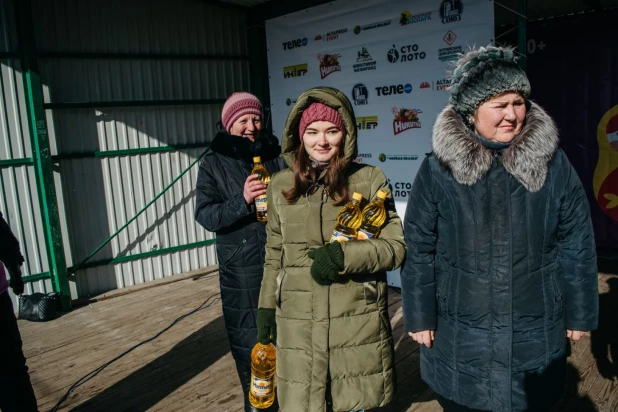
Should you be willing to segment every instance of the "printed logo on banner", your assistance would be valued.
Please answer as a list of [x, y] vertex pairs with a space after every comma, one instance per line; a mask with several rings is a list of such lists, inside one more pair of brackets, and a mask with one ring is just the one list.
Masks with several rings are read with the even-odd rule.
[[461, 21], [461, 15], [463, 11], [463, 2], [459, 0], [443, 0], [440, 6], [440, 15], [443, 24], [451, 23]]
[[308, 64], [306, 63], [301, 63], [303, 64], [298, 64], [284, 67], [283, 69], [284, 77], [285, 79], [297, 77], [305, 76], [308, 70]]
[[386, 160], [397, 161], [405, 160], [406, 161], [414, 161], [418, 160], [419, 156], [415, 154], [387, 154], [381, 153], [378, 158], [381, 162], [385, 162]]
[[339, 35], [344, 34], [348, 32], [348, 28], [342, 28], [344, 29], [340, 29], [328, 32], [323, 36], [320, 34], [316, 35], [315, 39], [313, 40], [317, 41], [325, 39], [327, 41], [331, 41], [339, 39]]
[[428, 82], [425, 81], [421, 83], [419, 87], [421, 89], [427, 89], [431, 88], [431, 84]]
[[283, 50], [290, 50], [302, 47], [307, 46], [308, 42], [308, 40], [305, 36], [305, 38], [288, 41], [282, 43], [283, 47]]
[[[419, 52], [419, 48], [418, 44], [413, 44], [411, 45], [403, 46], [398, 49], [395, 45], [389, 50], [387, 54], [387, 58], [390, 63], [406, 62], [425, 59], [426, 54], [423, 50]], [[401, 54], [401, 60], [400, 57], [400, 52]]]
[[454, 43], [457, 38], [456, 34], [453, 31], [449, 30], [442, 39], [450, 46]]
[[411, 182], [396, 182], [393, 184], [390, 179], [388, 179], [389, 183], [395, 189], [393, 193], [393, 197], [398, 198], [404, 198], [410, 195], [411, 194], [412, 184]]
[[400, 15], [399, 22], [400, 26], [412, 24], [429, 20], [431, 19], [432, 12], [427, 12], [415, 15], [413, 15], [408, 11], [403, 11]]
[[373, 130], [377, 128], [378, 124], [378, 116], [362, 116], [360, 117], [356, 117], [357, 124], [357, 128], [360, 130]]
[[321, 80], [333, 73], [341, 70], [341, 66], [339, 62], [341, 55], [339, 54], [319, 54], [318, 59], [320, 63], [320, 70]]
[[364, 161], [364, 159], [370, 159], [372, 158], [372, 154], [370, 153], [359, 153], [355, 159], [354, 158], [354, 162], [359, 163], [363, 163]]
[[368, 91], [367, 87], [363, 84], [359, 83], [355, 85], [354, 86], [352, 90], [352, 95], [354, 102], [355, 105], [367, 105], [368, 103]]
[[446, 79], [441, 79], [437, 81], [436, 82], [436, 90], [439, 91], [444, 91], [448, 90], [450, 86], [452, 81], [451, 79], [448, 79], [444, 78]]
[[353, 65], [354, 72], [361, 72], [365, 71], [376, 70], [377, 63], [368, 52], [366, 48], [362, 47], [361, 51], [358, 51], [357, 59], [357, 63]]
[[363, 26], [357, 25], [354, 27], [353, 32], [357, 35], [361, 33], [361, 31], [365, 31], [380, 28], [389, 26], [391, 24], [392, 20], [386, 20], [382, 21], [368, 24]]
[[297, 100], [295, 99], [287, 98], [286, 100], [286, 104], [287, 106], [291, 106], [291, 105], [296, 103]]
[[423, 112], [419, 109], [410, 109], [393, 107], [392, 112], [395, 117], [393, 123], [393, 127], [394, 135], [397, 135], [408, 130], [417, 128], [421, 128], [421, 123], [418, 115]]
[[444, 62], [456, 60], [459, 58], [459, 54], [463, 54], [462, 46], [451, 46], [455, 41], [457, 37], [453, 31], [449, 30], [443, 38], [444, 42], [452, 47], [440, 48], [438, 51], [438, 56], [440, 61]]
[[382, 86], [375, 87], [378, 96], [387, 96], [399, 94], [408, 94], [412, 92], [413, 88], [411, 84], [409, 83], [404, 85], [400, 84], [396, 85]]

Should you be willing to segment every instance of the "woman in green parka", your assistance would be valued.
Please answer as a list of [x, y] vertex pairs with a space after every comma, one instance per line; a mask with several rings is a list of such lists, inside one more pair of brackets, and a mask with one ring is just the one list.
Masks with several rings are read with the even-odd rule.
[[[387, 309], [387, 289], [385, 272], [396, 269], [404, 259], [405, 247], [400, 219], [396, 213], [385, 176], [379, 168], [353, 163], [357, 155], [357, 127], [352, 107], [346, 96], [336, 88], [318, 87], [306, 91], [298, 99], [287, 119], [282, 144], [282, 154], [289, 168], [274, 175], [268, 188], [269, 216], [267, 227], [266, 261], [257, 317], [258, 339], [265, 344], [277, 339], [277, 395], [282, 412], [323, 412], [325, 404], [332, 411], [360, 410], [383, 406], [392, 400], [395, 385], [393, 340]], [[377, 239], [329, 243], [341, 207], [357, 192], [370, 201], [379, 190], [388, 191], [387, 206], [388, 218]]]

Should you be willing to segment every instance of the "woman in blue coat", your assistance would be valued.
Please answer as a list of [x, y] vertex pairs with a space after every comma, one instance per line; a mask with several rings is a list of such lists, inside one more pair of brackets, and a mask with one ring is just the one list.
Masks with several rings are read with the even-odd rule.
[[558, 134], [553, 121], [543, 109], [529, 100], [530, 85], [524, 71], [519, 68], [511, 49], [488, 47], [469, 52], [457, 62], [451, 86], [450, 104], [437, 116], [432, 137], [433, 152], [424, 160], [416, 177], [408, 203], [404, 228], [408, 251], [402, 274], [402, 291], [405, 326], [411, 337], [421, 345], [421, 376], [436, 393], [446, 410], [481, 410], [504, 411], [547, 410], [560, 396], [563, 391], [568, 337], [574, 341], [597, 326], [598, 302], [596, 252], [588, 202], [579, 178], [558, 144]]

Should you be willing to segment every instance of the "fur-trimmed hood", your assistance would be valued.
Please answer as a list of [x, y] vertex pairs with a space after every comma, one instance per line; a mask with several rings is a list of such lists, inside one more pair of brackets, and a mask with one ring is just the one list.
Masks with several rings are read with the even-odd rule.
[[[558, 148], [558, 131], [552, 119], [540, 106], [532, 102], [526, 116], [526, 121], [521, 133], [516, 141], [503, 152], [502, 159], [505, 169], [512, 175], [530, 192], [537, 192], [542, 188], [545, 182], [548, 170], [548, 165]], [[452, 105], [448, 105], [438, 116], [433, 128], [432, 144], [434, 153], [441, 163], [451, 170], [455, 179], [458, 183], [471, 186], [480, 180], [491, 167], [493, 159], [492, 151], [471, 135], [471, 131], [455, 111]]]

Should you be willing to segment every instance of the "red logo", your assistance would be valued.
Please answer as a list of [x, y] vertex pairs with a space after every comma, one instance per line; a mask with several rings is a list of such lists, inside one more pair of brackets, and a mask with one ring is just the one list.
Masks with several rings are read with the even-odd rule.
[[423, 112], [419, 109], [410, 109], [393, 107], [392, 112], [395, 117], [393, 123], [394, 135], [397, 135], [408, 130], [416, 128], [421, 128], [421, 123], [418, 115]]
[[322, 35], [319, 34], [315, 36], [314, 41], [317, 41], [322, 40]]
[[449, 46], [453, 44], [457, 38], [456, 34], [453, 31], [449, 30], [445, 35], [443, 39]]
[[321, 79], [323, 79], [334, 72], [341, 71], [341, 66], [338, 60], [342, 56], [339, 54], [319, 54], [318, 59], [320, 63], [320, 71]]
[[420, 84], [420, 88], [423, 89], [429, 88], [432, 86], [427, 82], [423, 82]]

